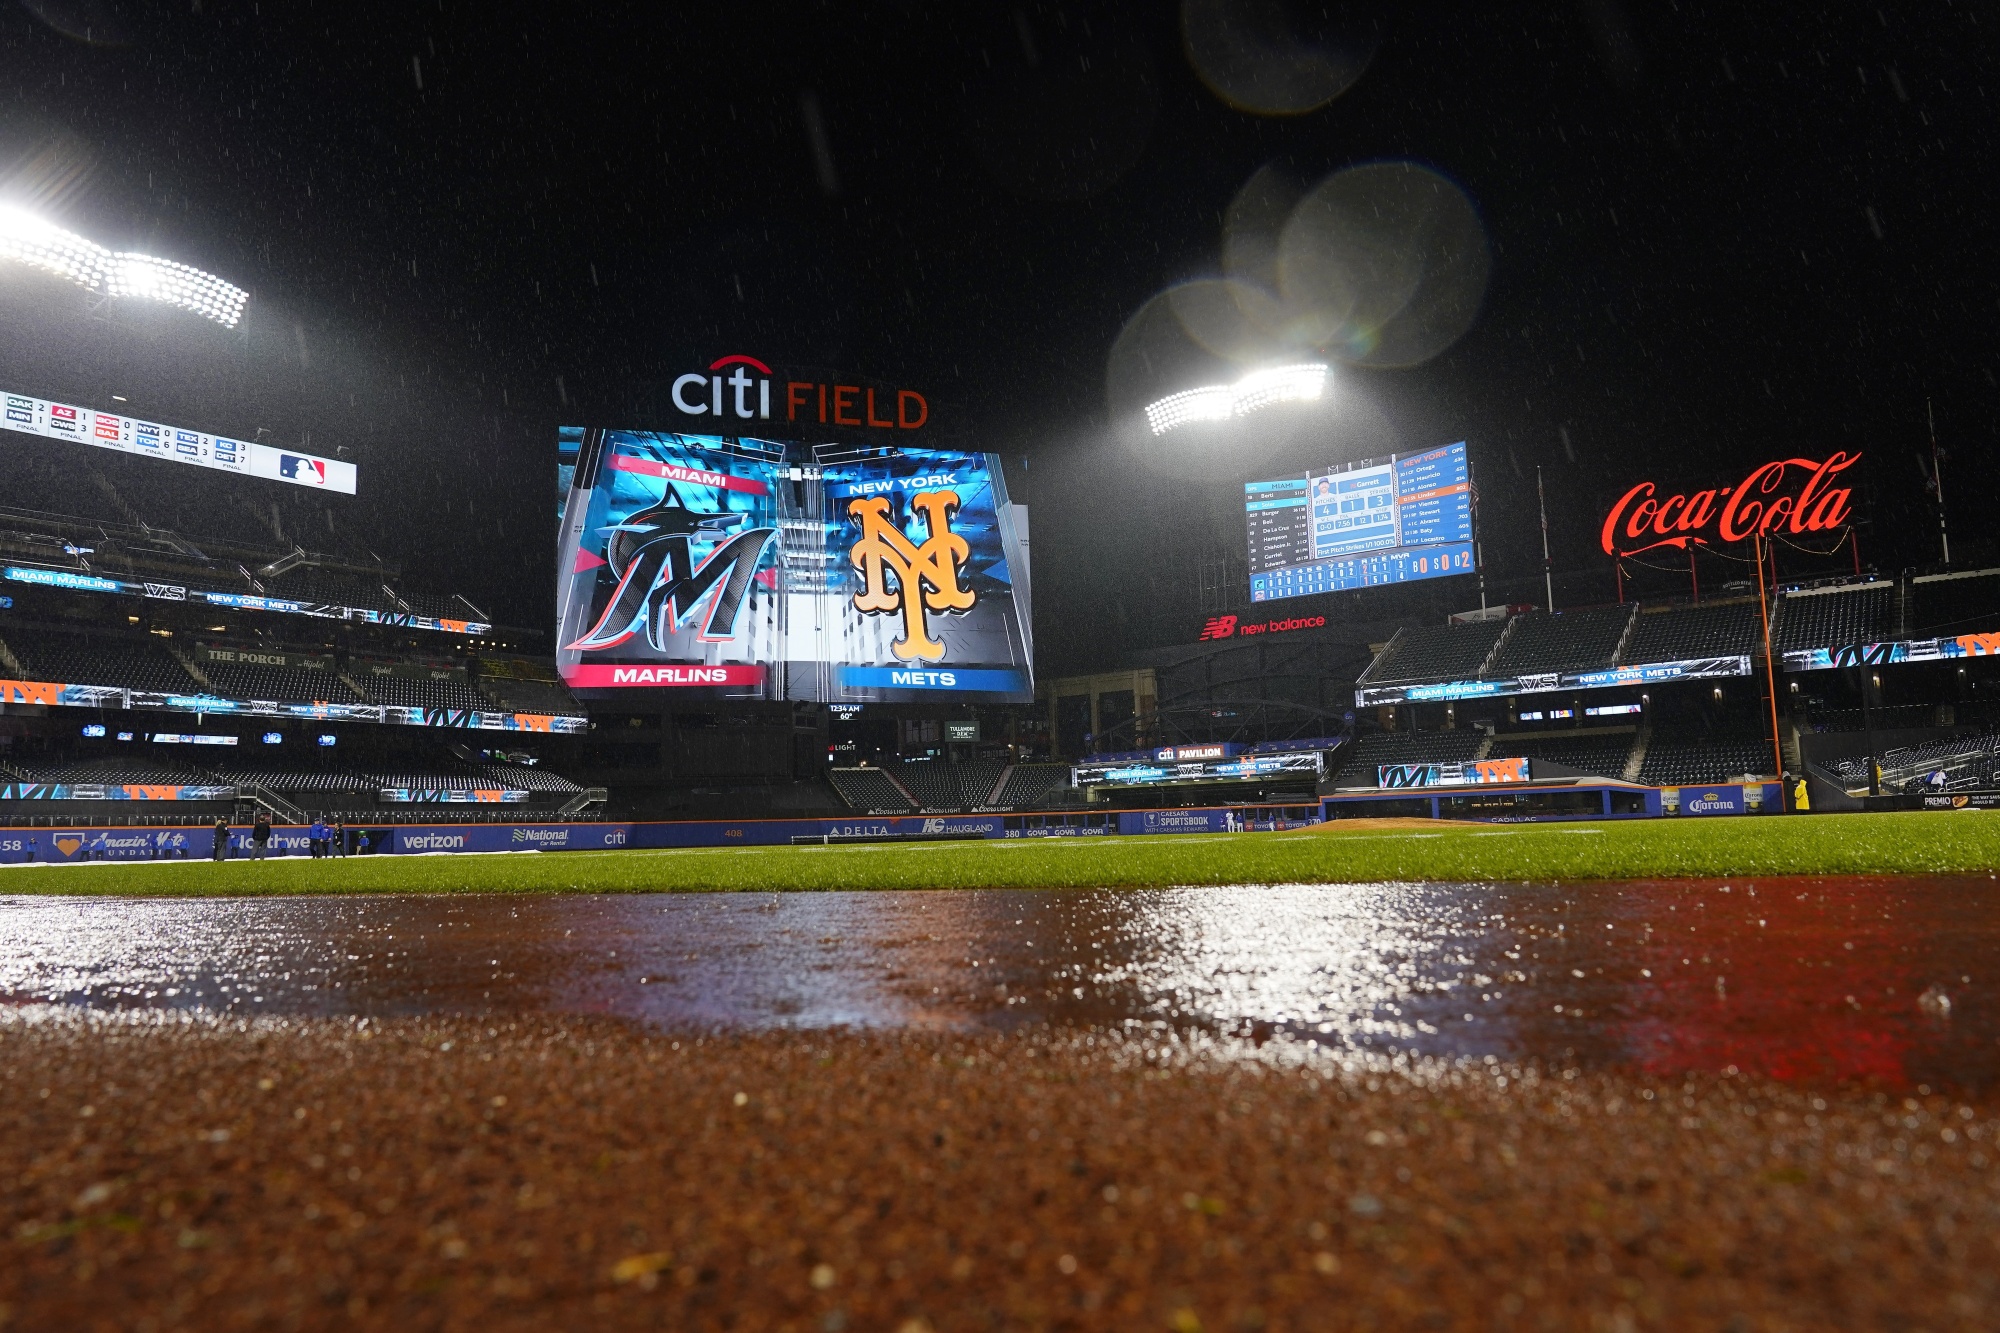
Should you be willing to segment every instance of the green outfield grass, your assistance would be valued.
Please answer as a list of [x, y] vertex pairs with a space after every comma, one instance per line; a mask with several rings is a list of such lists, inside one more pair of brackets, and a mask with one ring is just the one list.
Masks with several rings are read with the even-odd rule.
[[1294, 832], [810, 847], [359, 857], [317, 862], [297, 857], [265, 862], [144, 862], [0, 870], [0, 894], [179, 896], [415, 892], [669, 892], [869, 889], [1123, 887], [1288, 882], [1583, 880], [1773, 875], [2000, 873], [2000, 814], [1915, 812], [1500, 826], [1377, 820]]

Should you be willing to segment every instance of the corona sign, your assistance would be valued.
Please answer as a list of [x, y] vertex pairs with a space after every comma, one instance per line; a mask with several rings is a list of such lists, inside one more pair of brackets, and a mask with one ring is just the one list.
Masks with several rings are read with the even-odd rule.
[[1685, 549], [1693, 545], [1732, 544], [1777, 532], [1794, 536], [1843, 528], [1851, 519], [1851, 492], [1839, 475], [1860, 461], [1862, 455], [1836, 451], [1822, 461], [1794, 458], [1762, 464], [1734, 487], [1658, 497], [1653, 482], [1640, 482], [1620, 497], [1603, 520], [1600, 539], [1603, 552], [1618, 558], [1664, 546]]
[[[798, 444], [745, 437], [566, 428], [559, 439], [558, 668], [566, 684], [585, 699], [618, 697], [628, 690], [672, 690], [676, 696], [859, 703], [937, 698], [1025, 701], [1033, 690], [1023, 513], [1009, 501], [997, 459], [983, 454]], [[705, 380], [707, 408], [758, 414], [766, 397], [742, 359]]]

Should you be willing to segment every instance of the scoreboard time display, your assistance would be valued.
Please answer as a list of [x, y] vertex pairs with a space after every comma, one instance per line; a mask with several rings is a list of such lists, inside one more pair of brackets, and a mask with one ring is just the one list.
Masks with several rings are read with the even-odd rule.
[[1248, 483], [1244, 485], [1251, 601], [1256, 602], [1473, 572], [1474, 563], [1471, 500], [1466, 444], [1458, 442], [1430, 450], [1337, 466], [1295, 477]]

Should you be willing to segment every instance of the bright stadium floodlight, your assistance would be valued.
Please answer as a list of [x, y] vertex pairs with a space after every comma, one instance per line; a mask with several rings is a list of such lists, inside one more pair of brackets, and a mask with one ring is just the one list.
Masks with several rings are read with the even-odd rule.
[[148, 299], [185, 309], [232, 329], [237, 326], [248, 292], [220, 278], [186, 265], [142, 254], [113, 252], [18, 209], [0, 206], [0, 259], [14, 260], [110, 296]]
[[1319, 400], [1324, 394], [1330, 370], [1327, 365], [1314, 363], [1276, 367], [1251, 373], [1233, 385], [1206, 386], [1170, 395], [1147, 406], [1144, 413], [1155, 436], [1184, 425], [1205, 421], [1221, 421], [1246, 415], [1276, 403]]

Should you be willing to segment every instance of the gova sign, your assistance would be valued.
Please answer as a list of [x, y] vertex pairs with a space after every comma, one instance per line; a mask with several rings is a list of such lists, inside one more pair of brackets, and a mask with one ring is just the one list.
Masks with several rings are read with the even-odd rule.
[[1607, 555], [1627, 556], [1660, 546], [1742, 542], [1755, 535], [1782, 532], [1794, 535], [1840, 528], [1849, 521], [1851, 490], [1836, 483], [1840, 474], [1861, 460], [1861, 455], [1835, 451], [1823, 461], [1796, 458], [1770, 462], [1755, 469], [1736, 487], [1657, 497], [1653, 482], [1643, 482], [1629, 489], [1612, 507], [1601, 528], [1601, 546]]
[[[922, 394], [908, 389], [890, 390], [866, 386], [787, 380], [783, 390], [783, 419], [788, 422], [811, 421], [821, 425], [883, 429], [915, 430], [927, 424], [929, 404]], [[691, 372], [674, 379], [670, 395], [675, 408], [687, 415], [727, 420], [767, 420], [772, 419], [774, 370], [759, 359], [735, 353], [715, 360], [707, 372]]]

